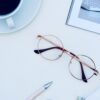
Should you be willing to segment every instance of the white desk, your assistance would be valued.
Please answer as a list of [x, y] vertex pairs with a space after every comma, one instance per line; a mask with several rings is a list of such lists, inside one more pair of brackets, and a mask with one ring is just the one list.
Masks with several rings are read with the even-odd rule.
[[79, 95], [87, 94], [96, 88], [100, 86], [100, 76], [95, 77], [93, 78], [86, 84], [80, 81], [75, 80], [69, 73], [68, 70], [68, 66], [67, 66], [69, 59], [67, 56], [64, 56], [60, 59], [54, 62], [47, 61], [43, 59], [39, 56], [34, 53], [33, 51], [36, 47], [37, 43], [37, 33], [52, 34], [56, 35], [57, 36], [62, 40], [65, 47], [77, 54], [85, 54], [91, 57], [95, 60], [97, 67], [100, 71], [100, 35], [99, 35], [75, 28], [65, 25], [65, 22], [67, 17], [68, 11], [70, 4], [71, 0], [43, 0], [43, 1], [39, 14], [31, 24], [23, 29], [15, 33], [7, 34], [0, 34], [0, 100], [24, 100], [32, 93], [41, 86], [49, 81], [54, 81], [54, 83], [51, 88], [38, 98], [37, 100], [76, 100], [76, 97]]

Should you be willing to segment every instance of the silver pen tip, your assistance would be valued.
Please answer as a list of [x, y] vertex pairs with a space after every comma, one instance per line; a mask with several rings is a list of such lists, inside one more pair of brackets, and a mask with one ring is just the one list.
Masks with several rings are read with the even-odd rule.
[[46, 90], [47, 89], [53, 84], [53, 81], [52, 81], [50, 82], [49, 82], [43, 86]]

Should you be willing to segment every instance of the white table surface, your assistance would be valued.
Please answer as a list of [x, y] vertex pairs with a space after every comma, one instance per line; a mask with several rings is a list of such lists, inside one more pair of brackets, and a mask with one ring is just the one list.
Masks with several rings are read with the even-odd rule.
[[95, 77], [90, 80], [87, 84], [80, 81], [75, 80], [69, 73], [68, 70], [68, 66], [67, 66], [69, 59], [70, 58], [65, 55], [60, 59], [54, 62], [47, 61], [43, 59], [38, 55], [37, 55], [32, 51], [36, 48], [37, 44], [37, 39], [36, 37], [38, 33], [45, 34], [52, 34], [58, 36], [62, 41], [65, 47], [77, 54], [85, 54], [93, 58], [94, 59], [98, 69], [100, 70], [100, 35], [83, 30], [72, 27], [65, 25], [66, 20], [71, 1], [72, 0], [43, 0], [43, 2], [39, 13], [32, 23], [23, 29], [17, 32], [9, 34], [0, 34], [0, 100], [26, 100], [27, 97], [44, 84], [50, 81], [54, 81], [54, 83], [45, 93], [40, 96], [37, 100], [76, 100], [77, 95], [83, 95], [87, 94], [95, 89], [95, 88], [100, 87], [100, 76]]

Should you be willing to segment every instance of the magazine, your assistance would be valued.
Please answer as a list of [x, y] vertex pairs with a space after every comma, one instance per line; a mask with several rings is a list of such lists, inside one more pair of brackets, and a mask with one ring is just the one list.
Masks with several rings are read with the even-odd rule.
[[72, 0], [69, 12], [67, 19], [66, 24], [76, 27], [90, 31], [98, 33], [100, 33], [100, 0]]

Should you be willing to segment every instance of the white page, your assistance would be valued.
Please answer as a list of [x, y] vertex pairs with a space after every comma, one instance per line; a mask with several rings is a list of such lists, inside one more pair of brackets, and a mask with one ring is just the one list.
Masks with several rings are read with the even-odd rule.
[[98, 90], [94, 91], [91, 95], [86, 98], [86, 100], [100, 100], [100, 89], [96, 89]]

